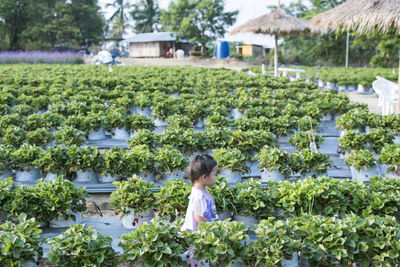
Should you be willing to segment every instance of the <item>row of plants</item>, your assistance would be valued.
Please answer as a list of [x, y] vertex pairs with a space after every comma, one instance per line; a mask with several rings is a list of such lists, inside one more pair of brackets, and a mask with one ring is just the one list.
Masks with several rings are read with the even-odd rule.
[[[286, 182], [271, 182], [264, 188], [259, 180], [249, 180], [230, 187], [224, 177], [218, 177], [216, 184], [208, 189], [215, 200], [217, 211], [221, 214], [227, 212], [232, 216], [250, 216], [256, 219], [266, 219], [272, 216], [283, 218], [290, 216], [300, 216], [305, 213], [327, 216], [344, 216], [348, 214], [355, 214], [361, 216], [373, 215], [398, 217], [398, 213], [400, 209], [399, 200], [400, 184], [399, 179], [388, 179], [377, 177], [371, 179], [372, 184], [368, 185], [361, 182], [348, 180], [338, 180], [328, 177], [312, 178], [300, 180], [295, 183]], [[158, 191], [154, 191], [155, 185], [144, 181], [135, 176], [127, 181], [115, 182], [117, 190], [110, 195], [112, 208], [123, 217], [134, 213], [131, 223], [136, 223], [141, 214], [154, 210], [162, 217], [172, 222], [178, 218], [185, 216], [188, 204], [188, 197], [191, 191], [190, 185], [182, 180], [167, 181]]]
[[238, 261], [246, 266], [276, 266], [290, 260], [292, 265], [299, 256], [307, 260], [311, 266], [354, 266], [394, 266], [399, 263], [400, 237], [399, 225], [393, 217], [382, 217], [370, 215], [362, 218], [351, 214], [343, 218], [308, 215], [280, 220], [270, 217], [255, 226], [256, 239], [249, 242], [249, 236], [243, 223], [226, 220], [200, 224], [197, 232], [180, 231], [181, 219], [172, 224], [156, 220], [143, 224], [133, 231], [121, 236], [119, 244], [123, 252], [118, 261], [116, 257], [117, 253], [111, 246], [112, 241], [110, 237], [82, 224], [73, 225], [60, 235], [47, 239], [40, 235], [41, 231], [34, 219], [27, 220], [23, 213], [14, 225], [10, 220], [1, 226], [0, 237], [0, 264], [18, 267], [20, 263], [35, 262], [40, 263], [43, 252], [41, 245], [47, 243], [51, 246], [48, 258], [51, 263], [63, 266], [115, 266], [119, 263], [128, 261], [146, 266], [189, 266], [190, 250], [198, 261], [213, 266], [228, 266]]
[[[320, 80], [331, 83], [346, 86], [356, 86], [360, 84], [367, 88], [371, 87], [373, 82], [378, 75], [392, 81], [396, 82], [398, 75], [397, 70], [386, 68], [358, 68], [352, 67], [348, 68], [338, 67], [300, 67], [296, 66], [296, 68], [302, 69], [306, 71], [305, 73], [301, 73], [301, 78], [311, 80]], [[249, 69], [245, 69], [244, 71], [250, 70], [256, 73], [261, 73], [261, 68], [251, 68]]]
[[82, 212], [86, 210], [86, 199], [90, 195], [83, 189], [78, 187], [69, 181], [65, 180], [60, 177], [53, 181], [38, 180], [37, 184], [33, 186], [18, 186], [14, 184], [12, 178], [8, 178], [0, 181], [0, 211], [5, 212], [5, 216], [15, 221], [23, 212], [28, 219], [33, 218], [40, 223], [47, 223], [53, 220], [65, 219], [66, 220], [70, 219], [76, 220], [76, 213]]

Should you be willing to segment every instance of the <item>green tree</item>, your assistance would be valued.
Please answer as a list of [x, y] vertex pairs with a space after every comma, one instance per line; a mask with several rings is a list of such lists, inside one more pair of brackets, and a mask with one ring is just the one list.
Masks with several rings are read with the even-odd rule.
[[20, 40], [22, 32], [26, 29], [27, 25], [29, 25], [31, 21], [32, 15], [32, 8], [33, 0], [0, 0], [0, 20], [2, 29], [1, 31], [3, 36], [6, 37], [7, 35], [8, 43], [7, 50], [18, 50], [22, 48]]
[[224, 0], [179, 0], [176, 2], [171, 2], [168, 10], [161, 11], [161, 19], [164, 29], [178, 32], [178, 36], [182, 38], [186, 38], [192, 41], [196, 41], [200, 42], [202, 55], [206, 55], [206, 44], [211, 41], [223, 36], [226, 32], [226, 28], [235, 22], [238, 11], [224, 12]]
[[158, 30], [158, 27], [161, 21], [160, 18], [160, 12], [157, 1], [151, 0], [139, 0], [139, 2], [133, 5], [133, 9], [131, 12], [131, 16], [135, 23], [134, 28], [136, 33], [140, 33], [153, 32], [154, 30]]
[[[123, 33], [124, 33], [127, 26], [127, 23], [129, 19], [127, 14], [132, 7], [132, 4], [127, 0], [114, 0], [114, 2], [106, 5], [107, 8], [111, 7], [115, 9], [115, 11], [110, 18], [109, 21], [114, 21], [114, 25], [119, 25], [119, 29], [118, 37], [122, 39]], [[111, 28], [117, 29], [118, 27], [113, 27]]]

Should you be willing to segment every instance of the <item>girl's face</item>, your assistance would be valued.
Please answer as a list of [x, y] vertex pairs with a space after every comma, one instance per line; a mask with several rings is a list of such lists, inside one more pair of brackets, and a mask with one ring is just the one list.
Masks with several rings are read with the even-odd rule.
[[218, 165], [214, 166], [210, 174], [209, 175], [204, 177], [205, 181], [205, 185], [210, 187], [214, 185], [216, 180], [216, 175], [218, 171], [218, 166], [216, 166]]

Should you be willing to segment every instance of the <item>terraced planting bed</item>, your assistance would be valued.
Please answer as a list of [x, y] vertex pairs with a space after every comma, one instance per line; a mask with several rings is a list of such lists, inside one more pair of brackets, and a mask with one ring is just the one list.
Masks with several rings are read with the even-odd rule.
[[[316, 84], [258, 75], [253, 76], [232, 70], [185, 67], [115, 67], [111, 73], [106, 66], [82, 66], [14, 65], [0, 68], [0, 145], [0, 209], [21, 226], [8, 223], [2, 233], [18, 232], [28, 236], [24, 229], [36, 229], [41, 222], [45, 233], [32, 238], [31, 253], [16, 260], [33, 261], [31, 256], [41, 254], [40, 236], [53, 237], [63, 232], [63, 236], [45, 245], [45, 257], [54, 263], [69, 264], [74, 260], [82, 265], [84, 256], [71, 257], [64, 254], [72, 236], [83, 235], [88, 243], [75, 246], [91, 251], [96, 266], [113, 266], [116, 254], [121, 255], [121, 261], [139, 262], [153, 266], [162, 262], [174, 266], [185, 264], [185, 253], [192, 242], [204, 248], [206, 252], [196, 254], [199, 259], [218, 264], [241, 262], [245, 265], [272, 266], [301, 254], [312, 266], [346, 264], [397, 264], [399, 260], [398, 218], [400, 182], [398, 178], [400, 151], [399, 141], [400, 117], [396, 115], [382, 116], [370, 113], [364, 105], [350, 103], [349, 99], [335, 90], [319, 90]], [[176, 220], [184, 215], [191, 187], [184, 178], [184, 171], [190, 159], [200, 153], [211, 153], [218, 162], [221, 177], [212, 189], [220, 214], [241, 222], [211, 223], [195, 234], [180, 232]], [[116, 218], [82, 219], [107, 236], [91, 241], [98, 233], [74, 225], [65, 233], [65, 227], [82, 221], [81, 213], [87, 209], [86, 201], [90, 194], [110, 193], [110, 207], [123, 218], [124, 229]], [[0, 264], [9, 263], [14, 259], [0, 256]], [[160, 216], [157, 222], [142, 224], [156, 215]], [[217, 240], [208, 235], [211, 231], [221, 238]], [[206, 247], [209, 239], [216, 246]], [[146, 239], [149, 233], [156, 235], [153, 239]], [[77, 221], [62, 221], [76, 216]], [[255, 223], [255, 231], [247, 231]], [[376, 175], [393, 178], [372, 178]], [[380, 235], [379, 231], [386, 231], [387, 235]], [[275, 248], [265, 252], [264, 247]], [[45, 228], [49, 221], [52, 228]], [[28, 220], [33, 217], [38, 223]]]

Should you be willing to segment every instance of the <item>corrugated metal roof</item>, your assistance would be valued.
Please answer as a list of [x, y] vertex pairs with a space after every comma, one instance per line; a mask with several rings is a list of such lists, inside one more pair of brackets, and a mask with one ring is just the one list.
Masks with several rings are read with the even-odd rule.
[[159, 32], [155, 33], [145, 33], [137, 34], [131, 38], [125, 39], [121, 42], [133, 43], [148, 42], [167, 41], [176, 41], [176, 33], [174, 32]]

